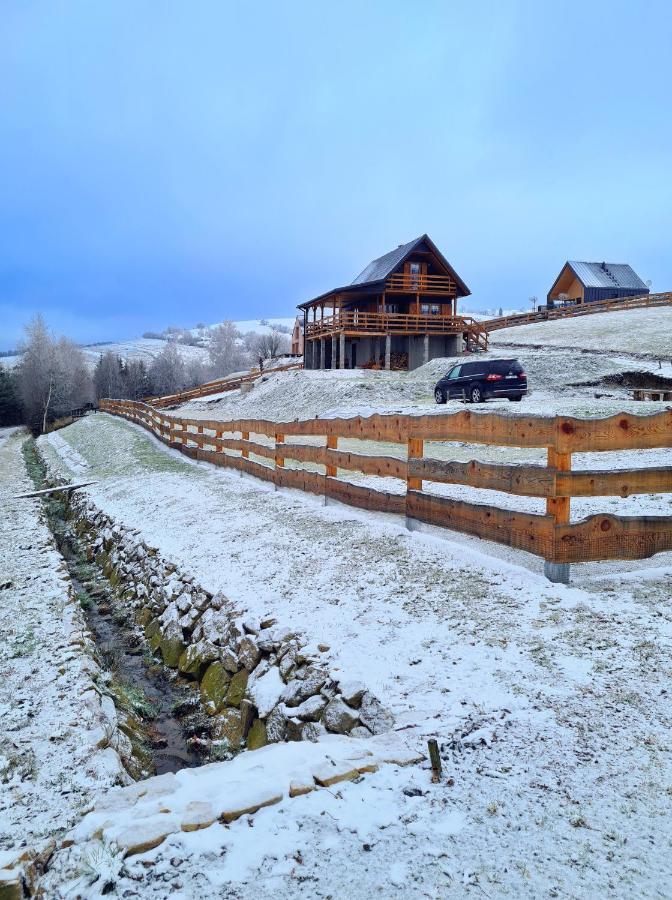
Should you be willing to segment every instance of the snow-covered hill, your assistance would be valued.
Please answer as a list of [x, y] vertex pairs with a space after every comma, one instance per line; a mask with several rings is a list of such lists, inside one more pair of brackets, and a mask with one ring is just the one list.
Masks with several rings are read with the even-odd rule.
[[518, 326], [493, 332], [491, 336], [491, 345], [510, 344], [575, 348], [584, 350], [611, 351], [668, 358], [672, 357], [672, 307], [654, 307], [617, 311]]
[[[142, 360], [148, 365], [166, 347], [166, 340], [159, 338], [150, 338], [140, 337], [107, 343], [84, 345], [82, 348], [92, 368], [104, 353], [111, 352], [125, 360]], [[177, 347], [186, 364], [193, 361], [209, 362], [208, 349], [212, 332], [220, 323], [184, 330], [199, 342], [196, 347], [177, 341]], [[234, 328], [243, 336], [250, 333], [267, 334], [274, 330], [290, 333], [296, 318], [292, 316], [233, 321]], [[12, 356], [0, 357], [0, 364], [10, 370], [21, 362], [21, 354]]]
[[[82, 349], [93, 367], [100, 357], [106, 353], [111, 352], [125, 360], [143, 360], [147, 365], [166, 348], [166, 341], [158, 339], [141, 338], [107, 344], [84, 346]], [[196, 360], [206, 362], [208, 358], [207, 348], [186, 345], [181, 343], [176, 343], [178, 350], [185, 362]]]

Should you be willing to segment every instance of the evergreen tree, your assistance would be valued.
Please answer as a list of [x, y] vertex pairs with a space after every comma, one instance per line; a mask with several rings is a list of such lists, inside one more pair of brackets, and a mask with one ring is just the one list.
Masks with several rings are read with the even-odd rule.
[[0, 365], [0, 427], [19, 425], [22, 421], [22, 407], [18, 391], [18, 387], [15, 375]]

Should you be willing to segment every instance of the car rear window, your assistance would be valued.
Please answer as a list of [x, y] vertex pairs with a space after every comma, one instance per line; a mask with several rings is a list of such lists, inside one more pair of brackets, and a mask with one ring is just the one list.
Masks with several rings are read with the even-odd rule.
[[519, 374], [524, 371], [521, 365], [517, 360], [497, 360], [490, 363], [490, 370], [494, 373], [503, 375], [514, 374]]

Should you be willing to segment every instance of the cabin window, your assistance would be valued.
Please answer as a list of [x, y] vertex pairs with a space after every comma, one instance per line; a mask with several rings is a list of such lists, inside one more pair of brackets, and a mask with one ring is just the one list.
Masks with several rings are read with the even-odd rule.
[[421, 307], [421, 313], [425, 315], [440, 315], [441, 309], [440, 304], [434, 304], [422, 303], [420, 309]]
[[398, 312], [398, 305], [396, 304], [386, 303], [385, 306], [385, 312], [393, 314]]
[[409, 269], [411, 284], [412, 286], [416, 286], [419, 284], [421, 269], [421, 264], [418, 262], [409, 262]]

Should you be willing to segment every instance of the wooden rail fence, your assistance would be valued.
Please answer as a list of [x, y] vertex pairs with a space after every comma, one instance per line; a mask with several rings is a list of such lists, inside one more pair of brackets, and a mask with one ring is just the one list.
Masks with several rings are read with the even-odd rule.
[[672, 305], [672, 292], [668, 292], [628, 298], [616, 298], [609, 300], [590, 302], [574, 305], [534, 311], [498, 317], [488, 320], [483, 320], [480, 324], [486, 332], [494, 331], [516, 326], [564, 318], [569, 318], [600, 313], [647, 307]]
[[[644, 558], [672, 548], [672, 516], [619, 516], [608, 513], [595, 514], [575, 523], [570, 522], [570, 498], [672, 493], [672, 466], [622, 469], [572, 470], [572, 453], [672, 448], [672, 410], [641, 417], [623, 413], [603, 419], [564, 417], [511, 416], [464, 411], [437, 415], [379, 415], [341, 419], [315, 419], [282, 423], [258, 419], [223, 421], [176, 418], [139, 401], [101, 400], [100, 409], [142, 425], [167, 444], [193, 458], [244, 471], [280, 486], [296, 488], [369, 510], [403, 514], [409, 518], [463, 532], [536, 554], [552, 565], [598, 560]], [[444, 461], [425, 454], [431, 442], [462, 442], [503, 447], [545, 448], [547, 465]], [[460, 485], [546, 500], [544, 515], [451, 498], [423, 490], [423, 485], [435, 483]], [[340, 438], [405, 444], [405, 457], [362, 454], [338, 448]], [[406, 486], [401, 494], [360, 485], [338, 478], [339, 470], [398, 479]], [[291, 438], [321, 438], [320, 445], [292, 442]], [[323, 472], [297, 467], [307, 463], [323, 467]]]

